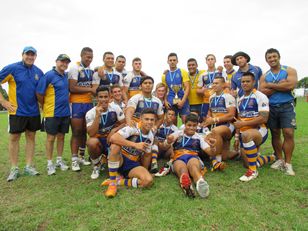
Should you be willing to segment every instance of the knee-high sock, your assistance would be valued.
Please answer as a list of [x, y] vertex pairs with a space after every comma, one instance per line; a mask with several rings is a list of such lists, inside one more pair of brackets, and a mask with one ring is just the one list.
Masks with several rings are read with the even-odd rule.
[[138, 186], [138, 179], [136, 178], [132, 178], [128, 179], [122, 179], [118, 180], [117, 184], [120, 186], [124, 186], [137, 188]]
[[86, 148], [84, 147], [79, 147], [78, 150], [78, 155], [84, 157]]
[[246, 155], [248, 160], [249, 166], [248, 166], [250, 170], [255, 171], [256, 171], [256, 163], [258, 154], [258, 150], [254, 142], [252, 141], [251, 141], [247, 143], [243, 143], [244, 149], [244, 151]]
[[266, 156], [258, 155], [257, 159], [258, 167], [261, 167], [266, 164], [275, 160], [276, 159], [274, 155], [268, 155]]
[[110, 185], [113, 184], [111, 185], [116, 185], [117, 181], [116, 183], [116, 178], [118, 174], [118, 170], [120, 162], [118, 161], [108, 161], [109, 175], [110, 181]]
[[214, 166], [218, 163], [222, 161], [222, 156], [220, 155], [215, 156], [211, 157], [212, 161], [212, 166]]
[[158, 149], [157, 145], [153, 145], [152, 150], [152, 163], [153, 163], [157, 162], [158, 154]]

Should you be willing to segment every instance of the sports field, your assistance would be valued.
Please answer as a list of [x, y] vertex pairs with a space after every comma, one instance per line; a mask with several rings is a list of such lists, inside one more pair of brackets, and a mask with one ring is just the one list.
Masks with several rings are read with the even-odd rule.
[[[8, 151], [7, 114], [0, 114], [0, 217], [0, 230], [164, 230], [308, 230], [308, 104], [303, 98], [298, 100], [298, 104], [296, 108], [297, 116], [296, 147], [293, 159], [293, 166], [296, 173], [295, 177], [287, 176], [266, 166], [259, 170], [259, 176], [256, 180], [246, 183], [241, 182], [237, 179], [246, 171], [240, 162], [232, 161], [227, 162], [229, 167], [223, 172], [207, 173], [205, 177], [210, 186], [210, 196], [206, 199], [197, 198], [193, 199], [186, 198], [178, 186], [178, 181], [174, 175], [169, 175], [163, 178], [156, 178], [153, 187], [149, 190], [121, 188], [116, 198], [107, 200], [103, 195], [103, 189], [99, 186], [102, 180], [106, 178], [106, 173], [97, 180], [90, 180], [91, 166], [83, 167], [82, 171], [78, 173], [70, 171], [66, 172], [57, 171], [57, 175], [47, 177], [45, 151], [45, 134], [39, 132], [37, 138], [35, 164], [41, 175], [37, 177], [21, 177], [15, 182], [7, 183], [6, 178], [9, 170]], [[70, 163], [69, 136], [67, 136], [64, 159]], [[261, 150], [265, 154], [271, 153], [270, 138]], [[24, 167], [24, 151], [21, 147], [20, 160], [20, 167]], [[20, 146], [23, 147], [24, 137]]]

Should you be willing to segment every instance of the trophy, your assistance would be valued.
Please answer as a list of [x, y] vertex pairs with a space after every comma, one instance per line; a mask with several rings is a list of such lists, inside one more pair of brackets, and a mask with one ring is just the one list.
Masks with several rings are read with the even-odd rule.
[[181, 99], [178, 97], [178, 92], [180, 91], [181, 87], [181, 85], [171, 85], [171, 89], [174, 91], [175, 95], [174, 99], [173, 100], [173, 105], [177, 104]]

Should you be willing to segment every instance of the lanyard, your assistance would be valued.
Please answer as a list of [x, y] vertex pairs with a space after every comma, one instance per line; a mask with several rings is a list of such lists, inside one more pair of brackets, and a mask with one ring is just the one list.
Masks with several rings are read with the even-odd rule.
[[112, 85], [113, 73], [114, 75], [113, 70], [111, 74], [110, 74], [106, 71], [109, 81], [110, 85]]
[[216, 73], [215, 69], [211, 76], [210, 72], [209, 74], [209, 70], [208, 73], [208, 74], [210, 82], [211, 84], [213, 81]]
[[[250, 100], [251, 96], [253, 92], [251, 92], [247, 99], [247, 100], [243, 106], [242, 104], [242, 108], [245, 110], [246, 110], [248, 103]], [[243, 100], [244, 102], [244, 99]]]
[[171, 128], [171, 127], [170, 125], [168, 131], [167, 128], [165, 124], [164, 125], [164, 133], [166, 137], [169, 133]]
[[108, 109], [105, 115], [103, 114], [102, 114], [101, 120], [103, 124], [103, 126], [105, 126], [107, 122], [108, 114]]
[[[214, 98], [214, 106], [217, 107], [217, 105], [220, 99], [223, 96], [224, 93], [223, 93], [217, 98], [217, 96]], [[218, 99], [216, 100], [216, 99]]]
[[[144, 99], [144, 103], [146, 104], [146, 108], [151, 108], [152, 106], [152, 101], [151, 97], [150, 99], [143, 97]], [[150, 102], [149, 104], [147, 103]]]
[[[139, 132], [140, 142], [143, 142], [143, 138], [141, 137], [143, 137], [142, 134], [141, 128], [140, 127]], [[144, 142], [148, 141], [147, 140], [147, 138], [146, 138]], [[146, 135], [148, 136], [150, 132], [149, 130], [149, 133]]]
[[270, 73], [272, 76], [274, 80], [274, 83], [279, 81], [276, 80], [279, 80], [279, 76], [281, 71], [281, 69], [280, 69], [276, 77], [272, 71], [270, 71]]
[[85, 68], [81, 62], [80, 63], [81, 68], [82, 67], [85, 74], [88, 80], [90, 79], [90, 76], [91, 70], [86, 68], [86, 66]]
[[193, 88], [196, 78], [199, 72], [198, 70], [197, 70], [195, 75], [193, 79], [193, 81], [190, 75], [189, 76], [190, 81], [192, 88]]
[[182, 147], [183, 149], [188, 142], [189, 142], [191, 138], [189, 137], [186, 141], [185, 143], [185, 136], [183, 136], [182, 143]]
[[175, 75], [178, 69], [177, 69], [173, 72], [173, 76], [171, 71], [169, 71], [169, 73], [171, 81], [172, 84], [174, 81]]

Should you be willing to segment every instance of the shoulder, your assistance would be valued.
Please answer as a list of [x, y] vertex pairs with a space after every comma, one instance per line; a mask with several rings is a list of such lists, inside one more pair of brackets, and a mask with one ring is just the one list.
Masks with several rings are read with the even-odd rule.
[[86, 117], [93, 116], [95, 116], [96, 112], [96, 106], [91, 109], [86, 113]]

